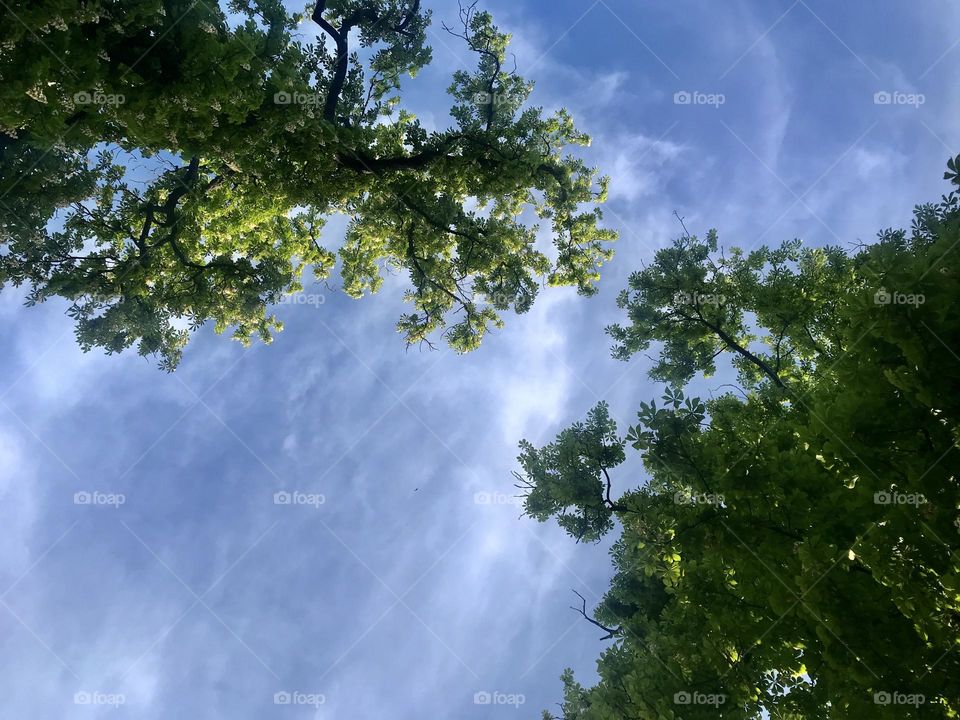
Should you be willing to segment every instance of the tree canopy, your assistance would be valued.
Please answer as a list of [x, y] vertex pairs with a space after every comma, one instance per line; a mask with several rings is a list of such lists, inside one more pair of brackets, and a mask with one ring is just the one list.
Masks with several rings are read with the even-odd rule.
[[[301, 289], [304, 271], [327, 279], [338, 262], [345, 292], [356, 298], [380, 288], [384, 271], [409, 273], [411, 310], [397, 324], [408, 343], [428, 342], [436, 332], [461, 353], [476, 347], [490, 327], [500, 327], [502, 311], [528, 311], [542, 282], [592, 294], [615, 233], [599, 226], [606, 183], [570, 149], [590, 142], [564, 110], [549, 114], [527, 102], [533, 85], [514, 73], [507, 51], [509, 37], [472, 5], [461, 8], [458, 26], [447, 29], [477, 57], [474, 71], [456, 70], [450, 84], [452, 127], [431, 130], [401, 104], [401, 78], [414, 75], [432, 60], [426, 41], [430, 15], [417, 0], [320, 0], [300, 14], [287, 13], [279, 0], [231, 0], [228, 7], [192, 0], [13, 0], [4, 6], [0, 48], [0, 285], [28, 285], [30, 304], [56, 296], [69, 299], [81, 346], [116, 352], [135, 345], [142, 355], [159, 355], [163, 368], [175, 368], [192, 331], [207, 321], [245, 343], [257, 335], [267, 342], [279, 325], [268, 306]], [[325, 218], [334, 212], [350, 217], [346, 238], [331, 246], [322, 235]], [[538, 242], [539, 220], [547, 224], [553, 247]], [[300, 24], [319, 30], [317, 41], [303, 41]]]
[[[876, 243], [848, 253], [833, 247], [809, 248], [794, 240], [773, 249], [719, 251], [715, 231], [702, 239], [684, 234], [632, 278], [619, 300], [628, 320], [608, 329], [620, 359], [653, 347], [652, 377], [668, 384], [661, 400], [639, 404], [638, 422], [620, 435], [605, 403], [542, 449], [523, 441], [519, 458], [527, 512], [542, 521], [553, 515], [576, 539], [594, 540], [618, 524], [623, 530], [612, 550], [615, 578], [591, 618], [614, 641], [599, 657], [599, 684], [585, 688], [567, 671], [561, 716], [566, 720], [741, 718], [951, 718], [960, 712], [960, 493], [957, 447], [960, 437], [960, 324], [955, 308], [960, 292], [960, 200], [955, 190], [938, 203], [917, 207], [911, 231], [884, 230]], [[714, 372], [718, 360], [732, 363], [739, 386], [707, 400], [688, 396], [687, 382]], [[624, 461], [627, 446], [639, 452], [650, 478], [630, 491], [611, 499], [611, 476]], [[954, 161], [946, 177], [957, 183]]]

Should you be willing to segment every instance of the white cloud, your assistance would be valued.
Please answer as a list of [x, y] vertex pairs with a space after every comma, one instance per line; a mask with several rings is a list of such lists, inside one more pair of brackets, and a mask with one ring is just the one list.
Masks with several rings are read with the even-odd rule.
[[33, 526], [36, 521], [38, 501], [32, 467], [20, 439], [21, 433], [13, 431], [6, 426], [7, 421], [16, 422], [4, 408], [0, 407], [0, 416], [4, 416], [4, 424], [0, 426], [0, 525], [5, 529], [0, 535], [0, 568], [8, 582], [0, 589], [1, 593], [28, 568], [36, 554], [31, 544]]
[[666, 181], [680, 171], [680, 166], [673, 161], [681, 160], [685, 145], [665, 137], [659, 139], [640, 133], [628, 132], [598, 135], [594, 141], [596, 162], [603, 172], [611, 177], [609, 196], [610, 201], [620, 200], [634, 202], [652, 195], [663, 194]]

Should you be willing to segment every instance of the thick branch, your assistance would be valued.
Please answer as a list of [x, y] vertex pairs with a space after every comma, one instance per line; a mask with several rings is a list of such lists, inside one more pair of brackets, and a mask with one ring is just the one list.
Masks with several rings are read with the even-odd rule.
[[[324, 119], [330, 122], [335, 122], [338, 103], [347, 77], [349, 54], [349, 45], [348, 38], [350, 30], [364, 22], [379, 23], [382, 19], [374, 7], [368, 6], [355, 10], [352, 14], [344, 18], [338, 30], [322, 16], [326, 9], [326, 0], [318, 0], [312, 14], [312, 18], [334, 41], [337, 53], [334, 72], [324, 105]], [[391, 29], [399, 34], [410, 37], [407, 28], [420, 9], [420, 0], [414, 0], [410, 9], [399, 23]]]
[[311, 17], [333, 40], [336, 46], [337, 54], [334, 74], [324, 105], [324, 119], [330, 122], [335, 122], [337, 104], [346, 78], [349, 51], [347, 38], [350, 28], [345, 25], [338, 30], [331, 25], [323, 16], [326, 7], [326, 0], [318, 0]]
[[392, 170], [418, 170], [426, 167], [436, 160], [447, 156], [445, 147], [438, 147], [429, 149], [412, 156], [399, 156], [376, 158], [359, 151], [354, 151], [349, 154], [338, 153], [335, 158], [340, 165], [360, 173], [380, 175], [384, 172]]

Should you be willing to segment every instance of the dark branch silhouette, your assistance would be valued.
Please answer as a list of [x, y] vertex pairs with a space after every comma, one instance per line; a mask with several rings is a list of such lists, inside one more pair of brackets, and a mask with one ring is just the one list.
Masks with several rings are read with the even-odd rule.
[[583, 616], [590, 623], [608, 633], [599, 639], [603, 640], [611, 639], [619, 636], [623, 631], [621, 627], [611, 628], [601, 623], [586, 613], [586, 600], [577, 590], [571, 590], [581, 599], [581, 607], [579, 608], [572, 606], [569, 607]]

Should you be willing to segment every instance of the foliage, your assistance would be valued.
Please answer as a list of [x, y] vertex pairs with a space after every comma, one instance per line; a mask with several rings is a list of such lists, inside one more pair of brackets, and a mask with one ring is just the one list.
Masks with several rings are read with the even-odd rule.
[[596, 540], [613, 527], [611, 512], [614, 503], [609, 499], [610, 485], [607, 470], [624, 461], [623, 449], [616, 435], [616, 424], [609, 416], [607, 405], [602, 403], [588, 413], [587, 423], [578, 423], [560, 433], [555, 442], [539, 450], [525, 440], [520, 443], [522, 453], [519, 458], [524, 474], [515, 473], [515, 477], [528, 491], [525, 502], [526, 512], [542, 522], [555, 515], [560, 525], [579, 540]]
[[[551, 115], [526, 104], [532, 86], [506, 67], [508, 37], [472, 5], [462, 9], [457, 34], [478, 57], [475, 71], [456, 71], [451, 86], [453, 127], [432, 132], [400, 104], [401, 77], [420, 71], [432, 58], [425, 39], [430, 17], [417, 0], [320, 0], [304, 14], [289, 14], [278, 0], [232, 0], [227, 7], [190, 0], [14, 0], [4, 5], [0, 61], [0, 285], [29, 285], [31, 303], [58, 296], [70, 299], [80, 345], [115, 352], [136, 344], [141, 354], [158, 354], [168, 370], [176, 366], [190, 332], [208, 320], [245, 343], [280, 328], [268, 306], [302, 289], [302, 273], [309, 268], [321, 280], [329, 276], [338, 257], [345, 291], [356, 298], [380, 288], [384, 270], [409, 273], [412, 309], [397, 324], [409, 343], [426, 342], [438, 330], [457, 351], [473, 350], [505, 310], [527, 311], [542, 280], [590, 295], [615, 234], [598, 226], [606, 183], [568, 150], [589, 143], [564, 110]], [[320, 244], [324, 217], [340, 212], [352, 219], [340, 250]], [[537, 242], [538, 226], [520, 215], [548, 222], [555, 245], [552, 254]], [[298, 40], [301, 21], [321, 31], [317, 41]]]
[[[661, 401], [641, 404], [637, 423], [620, 439], [604, 405], [597, 406], [585, 427], [601, 421], [602, 434], [575, 426], [541, 451], [524, 443], [520, 460], [530, 487], [526, 511], [541, 520], [552, 514], [577, 538], [580, 528], [565, 519], [588, 515], [600, 533], [619, 521], [623, 531], [612, 552], [616, 573], [595, 614], [596, 622], [615, 627], [614, 642], [599, 658], [599, 684], [584, 689], [569, 672], [564, 675], [563, 717], [568, 720], [739, 718], [956, 718], [960, 704], [960, 493], [956, 447], [960, 438], [960, 322], [954, 308], [959, 295], [960, 204], [956, 190], [939, 203], [916, 208], [912, 231], [885, 230], [876, 243], [849, 255], [835, 248], [808, 249], [794, 241], [772, 249], [717, 254], [717, 236], [680, 238], [633, 277], [621, 300], [631, 322], [610, 328], [619, 358], [658, 344], [652, 376], [671, 382]], [[685, 396], [683, 385], [698, 373], [713, 372], [718, 355], [734, 361], [742, 388], [706, 401]], [[628, 445], [641, 453], [650, 481], [612, 501], [604, 493], [607, 474], [625, 458], [614, 449]], [[593, 463], [571, 461], [571, 438], [578, 439], [576, 454]]]

